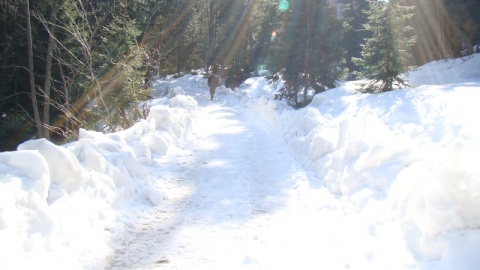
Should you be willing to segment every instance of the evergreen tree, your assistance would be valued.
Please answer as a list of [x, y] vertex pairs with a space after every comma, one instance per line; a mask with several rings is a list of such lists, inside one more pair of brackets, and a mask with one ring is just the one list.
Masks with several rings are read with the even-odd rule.
[[362, 45], [362, 58], [357, 62], [364, 69], [362, 74], [371, 81], [364, 86], [365, 91], [373, 93], [383, 92], [392, 90], [394, 86], [401, 87], [408, 86], [406, 82], [400, 78], [400, 75], [407, 70], [408, 64], [409, 50], [415, 40], [412, 34], [412, 28], [408, 26], [407, 22], [411, 16], [412, 7], [401, 5], [399, 0], [391, 0], [387, 2], [375, 0], [370, 0], [370, 10], [367, 12], [369, 21], [365, 26], [366, 30], [371, 32], [372, 37], [366, 39], [366, 43]]
[[462, 42], [465, 42], [470, 53], [472, 52], [472, 46], [475, 42], [480, 41], [480, 2], [477, 0], [449, 0], [451, 1], [444, 0], [444, 4], [451, 22], [449, 31], [448, 36], [448, 40], [455, 56], [460, 56], [461, 46]]
[[[1, 1], [0, 24], [2, 31], [0, 42], [3, 49], [0, 58], [0, 131], [0, 138], [24, 138], [46, 137], [60, 133], [62, 138], [55, 137], [51, 140], [65, 139], [65, 136], [75, 137], [74, 132], [80, 127], [92, 129], [97, 122], [107, 123], [113, 130], [127, 127], [135, 122], [141, 115], [136, 105], [139, 101], [145, 100], [151, 92], [147, 87], [142, 87], [146, 70], [144, 62], [146, 44], [141, 41], [151, 34], [156, 23], [168, 11], [165, 6], [171, 6], [171, 0], [93, 1], [46, 0], [30, 1], [7, 0]], [[0, 149], [13, 149], [18, 142], [13, 142], [7, 146], [0, 145]], [[23, 136], [10, 136], [5, 130], [13, 131]], [[33, 133], [33, 126], [42, 132]], [[30, 19], [30, 28], [26, 19]]]
[[[280, 98], [286, 98], [288, 103], [294, 107], [305, 106], [308, 102], [307, 97], [308, 87], [314, 88], [316, 94], [322, 92], [329, 88], [335, 87], [335, 82], [343, 73], [341, 67], [344, 52], [341, 46], [341, 39], [344, 26], [338, 15], [338, 7], [333, 2], [325, 0], [319, 1], [306, 0], [308, 1], [291, 1], [289, 10], [285, 11], [277, 37], [274, 47], [275, 51], [271, 56], [271, 61], [274, 73], [272, 80], [282, 78], [285, 82], [285, 87], [280, 90]], [[303, 92], [303, 100], [298, 101], [298, 94]]]
[[360, 58], [361, 54], [362, 45], [369, 36], [369, 32], [363, 30], [363, 25], [367, 23], [368, 19], [366, 13], [369, 8], [369, 4], [368, 0], [342, 0], [342, 16], [345, 21], [349, 23], [345, 33], [342, 44], [346, 51], [345, 59], [346, 63], [345, 64], [348, 69], [349, 73], [354, 74], [358, 73], [360, 71], [359, 67], [355, 65], [353, 59]]

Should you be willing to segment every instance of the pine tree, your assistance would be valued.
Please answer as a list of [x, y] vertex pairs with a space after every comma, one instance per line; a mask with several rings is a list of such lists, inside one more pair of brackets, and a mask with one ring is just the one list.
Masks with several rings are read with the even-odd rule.
[[443, 1], [448, 14], [450, 22], [449, 29], [445, 29], [445, 31], [450, 31], [446, 33], [446, 39], [451, 43], [447, 45], [452, 48], [453, 55], [460, 56], [461, 46], [462, 42], [465, 42], [469, 51], [472, 52], [472, 48], [475, 43], [480, 40], [480, 18], [479, 14], [480, 10], [480, 4], [478, 0], [453, 0], [449, 1]]
[[362, 45], [362, 58], [357, 63], [364, 68], [362, 74], [371, 81], [363, 87], [366, 92], [375, 93], [389, 91], [396, 87], [404, 87], [409, 85], [399, 76], [404, 72], [407, 71], [409, 51], [415, 40], [412, 34], [412, 28], [408, 25], [408, 21], [411, 16], [412, 7], [401, 5], [399, 0], [391, 0], [387, 2], [375, 0], [370, 0], [370, 10], [367, 12], [369, 21], [365, 26], [366, 30], [371, 32], [372, 37], [366, 39], [366, 43]]
[[355, 74], [360, 71], [358, 66], [356, 66], [352, 59], [360, 58], [361, 54], [361, 44], [364, 44], [364, 40], [369, 37], [367, 31], [363, 31], [363, 26], [368, 20], [366, 12], [369, 8], [369, 4], [368, 0], [341, 0], [343, 8], [342, 16], [344, 20], [348, 22], [348, 26], [345, 33], [343, 40], [342, 45], [346, 50], [345, 60], [346, 62], [345, 64], [351, 74]]
[[[344, 52], [341, 46], [341, 39], [344, 26], [337, 13], [338, 6], [327, 0], [317, 1], [307, 0], [309, 1], [290, 1], [290, 9], [286, 11], [274, 47], [276, 52], [271, 55], [271, 60], [275, 74], [271, 79], [276, 80], [281, 77], [285, 82], [285, 87], [280, 90], [280, 98], [286, 98], [288, 103], [294, 107], [304, 106], [308, 103], [307, 96], [308, 87], [312, 87], [317, 94], [335, 86], [335, 82], [342, 74], [341, 66]], [[298, 101], [298, 95], [303, 91], [303, 101]]]

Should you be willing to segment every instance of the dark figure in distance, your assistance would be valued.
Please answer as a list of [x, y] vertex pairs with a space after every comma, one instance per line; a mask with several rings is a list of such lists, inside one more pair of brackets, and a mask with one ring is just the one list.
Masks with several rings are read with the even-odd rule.
[[215, 93], [215, 91], [219, 83], [219, 76], [215, 74], [212, 74], [208, 79], [208, 84], [210, 91], [211, 99], [212, 101]]

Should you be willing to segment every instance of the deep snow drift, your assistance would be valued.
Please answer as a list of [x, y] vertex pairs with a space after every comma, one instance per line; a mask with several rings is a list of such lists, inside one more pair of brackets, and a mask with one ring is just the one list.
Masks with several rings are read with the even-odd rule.
[[[129, 249], [132, 221], [128, 219], [138, 210], [154, 214], [158, 211], [187, 213], [169, 237], [158, 259], [165, 258], [165, 263], [155, 264], [150, 256], [139, 263], [143, 268], [196, 269], [222, 267], [256, 269], [288, 269], [300, 265], [302, 269], [476, 269], [480, 263], [480, 150], [480, 106], [480, 54], [465, 61], [453, 60], [432, 62], [407, 75], [414, 87], [375, 95], [361, 94], [354, 91], [360, 82], [350, 82], [316, 96], [310, 105], [300, 110], [293, 110], [280, 101], [273, 100], [275, 89], [262, 78], [251, 78], [234, 91], [219, 87], [214, 102], [208, 102], [206, 80], [199, 75], [155, 81], [158, 95], [168, 89], [169, 95], [153, 100], [150, 116], [128, 130], [108, 135], [82, 129], [79, 141], [60, 146], [41, 140], [27, 141], [15, 151], [0, 154], [0, 269], [102, 269], [110, 266], [112, 260], [121, 263], [113, 267], [123, 268], [119, 250]], [[186, 181], [203, 192], [201, 196], [191, 198], [189, 204], [173, 205], [186, 189], [173, 187], [179, 183], [178, 176], [187, 177]], [[231, 183], [224, 183], [221, 176], [212, 176], [212, 182], [198, 182], [209, 170], [233, 173], [237, 180]], [[208, 213], [227, 223], [197, 223]], [[191, 167], [201, 153], [207, 159], [202, 167]], [[208, 253], [208, 248], [223, 249], [223, 253]], [[245, 187], [260, 186], [251, 195]], [[264, 171], [254, 163], [264, 162]], [[209, 242], [219, 244], [219, 248], [209, 246]], [[181, 242], [182, 249], [170, 243]]]

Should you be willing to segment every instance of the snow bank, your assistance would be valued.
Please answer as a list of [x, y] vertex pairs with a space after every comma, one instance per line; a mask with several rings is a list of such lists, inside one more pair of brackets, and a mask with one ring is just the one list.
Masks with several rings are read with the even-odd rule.
[[296, 110], [286, 107], [285, 103], [272, 99], [272, 87], [261, 78], [252, 79], [240, 88], [248, 98], [243, 101], [249, 112], [272, 132], [281, 133], [297, 157], [315, 172], [319, 179], [323, 179], [326, 188], [340, 197], [346, 213], [363, 215], [374, 224], [382, 222], [387, 214], [404, 230], [406, 240], [414, 254], [426, 260], [437, 260], [443, 256], [460, 256], [452, 253], [459, 236], [452, 238], [451, 234], [461, 232], [469, 248], [478, 251], [465, 253], [460, 258], [442, 261], [444, 269], [453, 261], [467, 260], [479, 263], [480, 243], [470, 239], [478, 239], [480, 224], [480, 167], [476, 164], [480, 158], [480, 128], [478, 124], [480, 92], [480, 55], [476, 55], [465, 62], [461, 60], [431, 63], [410, 74], [409, 78], [419, 87], [374, 95], [357, 93], [351, 88], [355, 85], [351, 83], [315, 96], [311, 104], [305, 108]]
[[188, 138], [195, 121], [196, 102], [191, 96], [177, 95], [166, 104], [153, 106], [147, 119], [126, 130], [112, 134], [104, 134], [92, 131], [80, 130], [80, 140], [61, 146], [57, 146], [44, 139], [28, 141], [19, 146], [17, 151], [0, 153], [0, 254], [0, 269], [103, 269], [106, 258], [111, 251], [110, 243], [113, 238], [122, 235], [123, 225], [118, 222], [118, 212], [130, 202], [134, 200], [144, 200], [149, 203], [158, 204], [162, 202], [164, 195], [152, 185], [147, 165], [150, 159], [166, 153], [170, 147]]
[[480, 77], [480, 70], [478, 67], [480, 63], [480, 54], [476, 53], [468, 57], [464, 57], [465, 60], [458, 58], [434, 61], [420, 67], [415, 71], [405, 76], [407, 80], [409, 80], [411, 84], [415, 86], [428, 85], [439, 85], [457, 83], [462, 83], [472, 81], [477, 81]]

